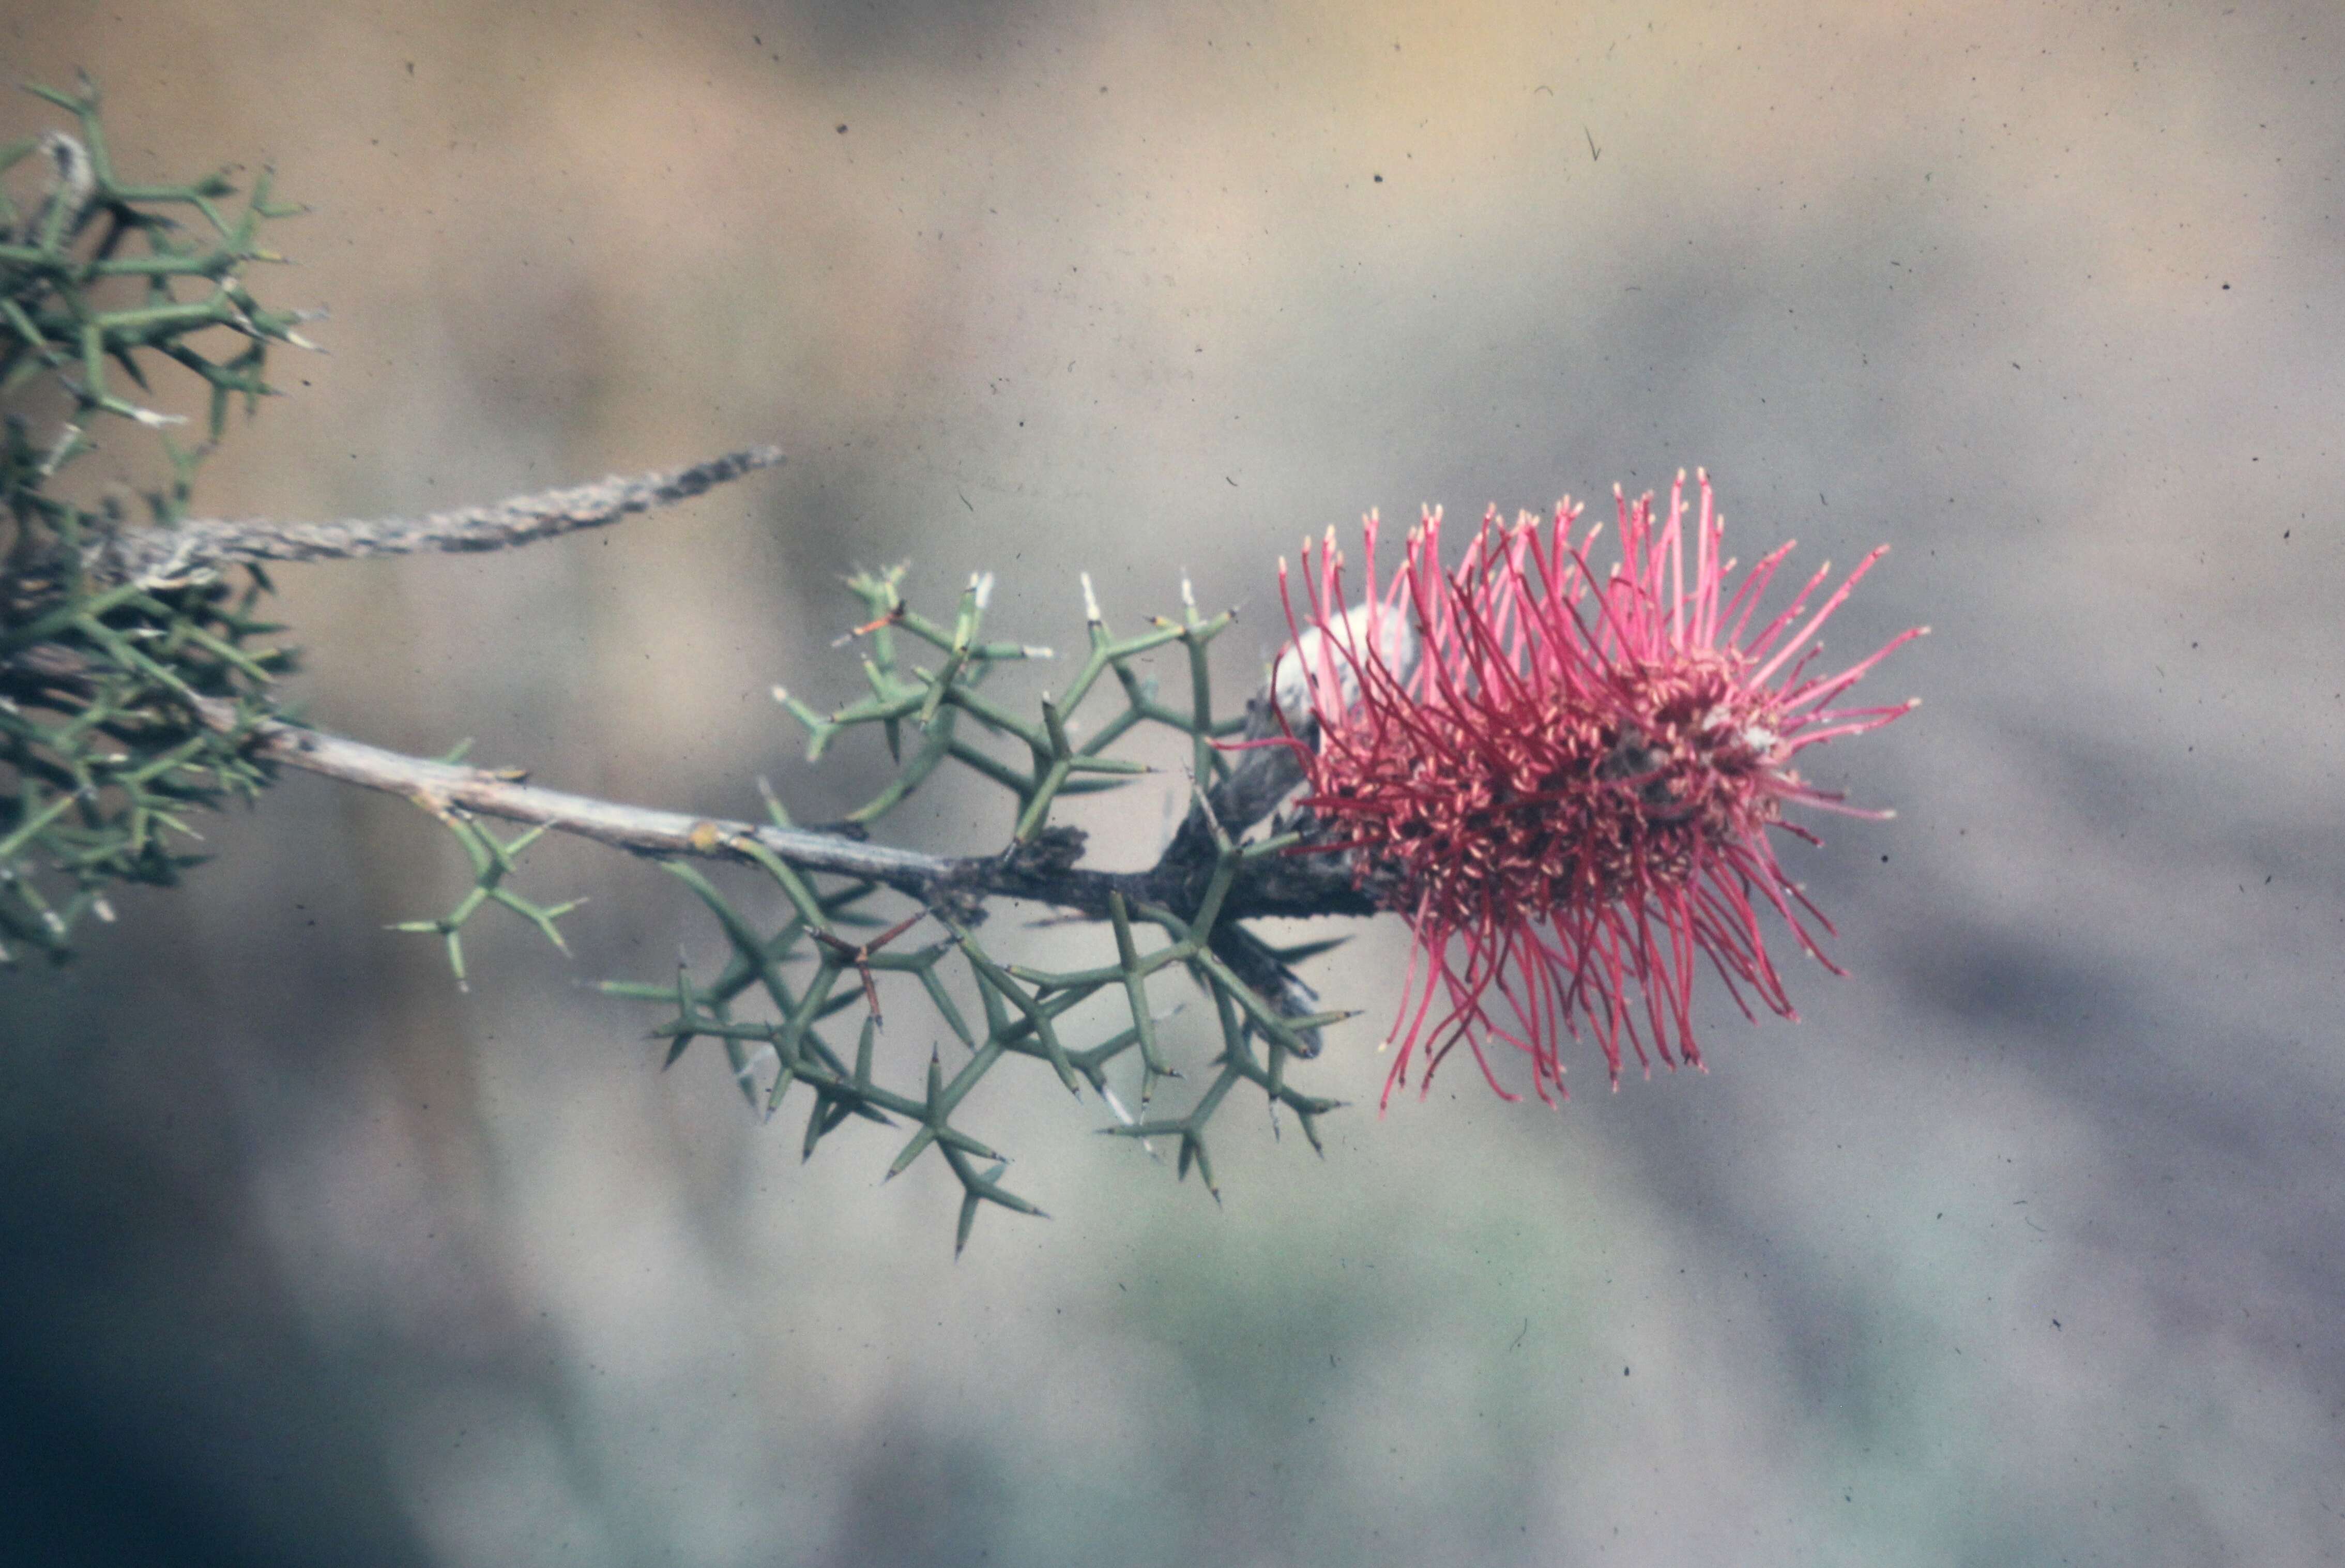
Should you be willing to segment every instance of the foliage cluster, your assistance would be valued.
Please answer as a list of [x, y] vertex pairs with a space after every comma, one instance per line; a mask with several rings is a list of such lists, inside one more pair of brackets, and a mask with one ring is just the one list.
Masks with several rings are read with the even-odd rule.
[[[302, 313], [265, 308], [246, 287], [248, 269], [277, 258], [259, 242], [263, 224], [299, 210], [272, 201], [264, 173], [234, 214], [221, 206], [237, 189], [225, 172], [174, 186], [124, 184], [112, 168], [92, 87], [74, 95], [30, 88], [76, 117], [79, 136], [53, 131], [0, 148], [0, 180], [12, 183], [21, 165], [46, 166], [39, 195], [21, 205], [0, 182], [0, 392], [9, 402], [0, 443], [0, 956], [20, 942], [61, 957], [84, 916], [109, 916], [106, 890], [117, 881], [170, 884], [191, 861], [189, 809], [258, 792], [269, 776], [243, 745], [271, 678], [291, 667], [290, 651], [260, 643], [277, 629], [253, 615], [267, 581], [255, 569], [235, 584], [201, 572], [180, 581], [117, 581], [99, 568], [107, 538], [133, 522], [121, 494], [85, 505], [64, 495], [58, 480], [112, 428], [154, 432], [170, 477], [143, 497], [152, 524], [169, 527], [184, 516], [197, 467], [223, 433], [231, 401], [258, 403], [271, 344], [299, 344]], [[194, 373], [209, 389], [207, 439], [190, 447], [172, 434], [181, 420], [124, 396], [123, 382], [144, 396], [165, 362]], [[224, 726], [207, 722], [198, 698], [227, 702], [237, 718]]]

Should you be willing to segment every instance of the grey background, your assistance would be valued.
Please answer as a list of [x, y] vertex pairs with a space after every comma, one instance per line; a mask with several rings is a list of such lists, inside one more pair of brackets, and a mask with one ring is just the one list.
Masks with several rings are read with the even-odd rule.
[[[462, 861], [417, 812], [301, 779], [206, 830], [219, 858], [178, 895], [133, 897], [72, 969], [0, 979], [0, 1553], [50, 1562], [2296, 1563], [2345, 1558], [2338, 822], [2345, 19], [2330, 5], [864, 6], [12, 5], [0, 16], [8, 76], [103, 83], [124, 171], [161, 179], [235, 157], [311, 203], [271, 297], [335, 308], [275, 402], [207, 471], [210, 510], [300, 516], [417, 510], [778, 440], [791, 463], [675, 514], [514, 555], [285, 571], [313, 718], [374, 742], [436, 753], [462, 736], [565, 789], [745, 815], [762, 771], [810, 819], [850, 804], [881, 775], [874, 747], [808, 771], [766, 689], [853, 695], [838, 573], [909, 556], [929, 606], [990, 567], [1010, 636], [1073, 643], [1084, 567], [1120, 625], [1174, 606], [1179, 573], [1244, 616], [1216, 669], [1239, 692], [1279, 638], [1274, 559], [1367, 507], [1537, 505], [1709, 465], [1745, 559], [1795, 534], [1802, 564], [1895, 547], [1832, 628], [1842, 655], [1932, 622], [1866, 688], [1927, 706], [1817, 769], [1898, 820], [1823, 823], [1830, 847], [1786, 854], [1840, 925], [1848, 981], [1793, 972], [1805, 1023], [1752, 1025], [1705, 996], [1711, 1070], [1603, 1090], [1589, 1052], [1564, 1112], [1498, 1105], [1464, 1071], [1379, 1119], [1371, 1109], [1406, 932], [1387, 920], [1315, 971], [1330, 998], [1363, 1008], [1308, 1080], [1347, 1099], [1324, 1161], [1232, 1111], [1219, 1212], [1029, 1074], [977, 1108], [1050, 1222], [989, 1215], [958, 1266], [940, 1169], [877, 1186], [893, 1145], [846, 1137], [801, 1168], [794, 1117], [756, 1128], [706, 1054], [660, 1076], [645, 1018], [572, 983], [712, 955], [712, 933], [664, 876], [582, 847], [541, 849], [525, 886], [594, 898], [571, 922], [576, 962], [484, 921], [462, 995], [430, 943], [380, 929], [453, 901]], [[1004, 831], [994, 793], [935, 790], [889, 826], [903, 842], [974, 850]], [[1084, 810], [1101, 864], [1152, 854], [1178, 776]], [[91, 479], [137, 479], [147, 454], [117, 437]], [[890, 1027], [906, 1082], [926, 1058], [925, 1021]], [[1085, 933], [1039, 930], [1029, 954], [1087, 953]], [[0, 109], [8, 137], [51, 122], [29, 97]]]

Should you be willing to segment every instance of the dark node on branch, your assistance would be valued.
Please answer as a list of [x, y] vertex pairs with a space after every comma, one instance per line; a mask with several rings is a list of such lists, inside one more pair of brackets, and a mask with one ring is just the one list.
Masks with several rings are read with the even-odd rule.
[[1013, 847], [1008, 856], [1013, 870], [1020, 874], [1042, 878], [1054, 878], [1072, 869], [1081, 860], [1087, 845], [1087, 834], [1081, 829], [1065, 825], [1054, 825], [1044, 830], [1032, 841]]
[[973, 927], [983, 923], [989, 915], [985, 901], [990, 891], [986, 883], [979, 862], [964, 861], [954, 871], [932, 884], [928, 896], [932, 906], [941, 914], [959, 925]]

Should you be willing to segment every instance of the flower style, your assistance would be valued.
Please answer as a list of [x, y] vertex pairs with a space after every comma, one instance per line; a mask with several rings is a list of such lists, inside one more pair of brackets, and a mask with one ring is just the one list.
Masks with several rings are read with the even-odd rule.
[[1834, 929], [1776, 861], [1770, 829], [1821, 842], [1782, 814], [1793, 804], [1872, 817], [1803, 782], [1792, 763], [1802, 749], [1891, 723], [1919, 701], [1862, 708], [1833, 706], [1875, 663], [1927, 628], [1913, 628], [1839, 674], [1813, 675], [1818, 631], [1886, 548], [1875, 550], [1810, 614], [1828, 563], [1774, 618], [1749, 629], [1791, 543], [1761, 558], [1733, 587], [1706, 473], [1689, 558], [1682, 472], [1661, 520], [1649, 494], [1631, 504], [1616, 491], [1622, 561], [1600, 576], [1588, 561], [1599, 524], [1573, 542], [1579, 507], [1558, 503], [1548, 532], [1528, 512], [1508, 527], [1491, 508], [1455, 571], [1440, 568], [1441, 512], [1428, 508], [1395, 576], [1380, 590], [1376, 578], [1376, 514], [1365, 518], [1366, 595], [1347, 610], [1335, 533], [1302, 555], [1309, 611], [1300, 623], [1281, 561], [1282, 595], [1295, 639], [1274, 670], [1274, 703], [1306, 777], [1303, 821], [1312, 848], [1349, 853], [1359, 885], [1409, 920], [1416, 938], [1391, 1041], [1398, 1044], [1384, 1101], [1424, 1050], [1424, 1082], [1461, 1039], [1505, 1099], [1484, 1044], [1501, 1040], [1529, 1054], [1541, 1099], [1562, 1090], [1561, 1037], [1593, 1033], [1617, 1089], [1625, 1044], [1641, 1066], [1702, 1063], [1690, 1016], [1694, 971], [1706, 957], [1748, 1018], [1753, 997], [1783, 1018], [1797, 1016], [1763, 942], [1759, 908], [1771, 905], [1801, 949], [1837, 973], [1813, 932]]

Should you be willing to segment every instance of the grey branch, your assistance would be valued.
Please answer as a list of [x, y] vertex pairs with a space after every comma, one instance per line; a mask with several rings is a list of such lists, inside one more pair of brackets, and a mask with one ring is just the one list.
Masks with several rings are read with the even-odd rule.
[[615, 522], [625, 515], [679, 502], [785, 459], [779, 448], [768, 446], [736, 452], [689, 467], [631, 476], [615, 475], [586, 484], [415, 518], [354, 519], [326, 523], [286, 523], [265, 520], [191, 520], [174, 527], [115, 531], [91, 543], [85, 555], [84, 569], [96, 577], [151, 587], [173, 584], [227, 565], [502, 549]]
[[[263, 719], [250, 729], [252, 755], [262, 759], [404, 798], [435, 813], [471, 813], [559, 830], [643, 854], [748, 860], [741, 841], [752, 839], [799, 870], [867, 878], [923, 899], [936, 896], [960, 879], [964, 861], [863, 842], [839, 834], [775, 827], [621, 804], [529, 785], [519, 770], [487, 769], [418, 758], [272, 719]], [[198, 698], [197, 710], [207, 726], [226, 734], [238, 730], [236, 706], [220, 698]]]

